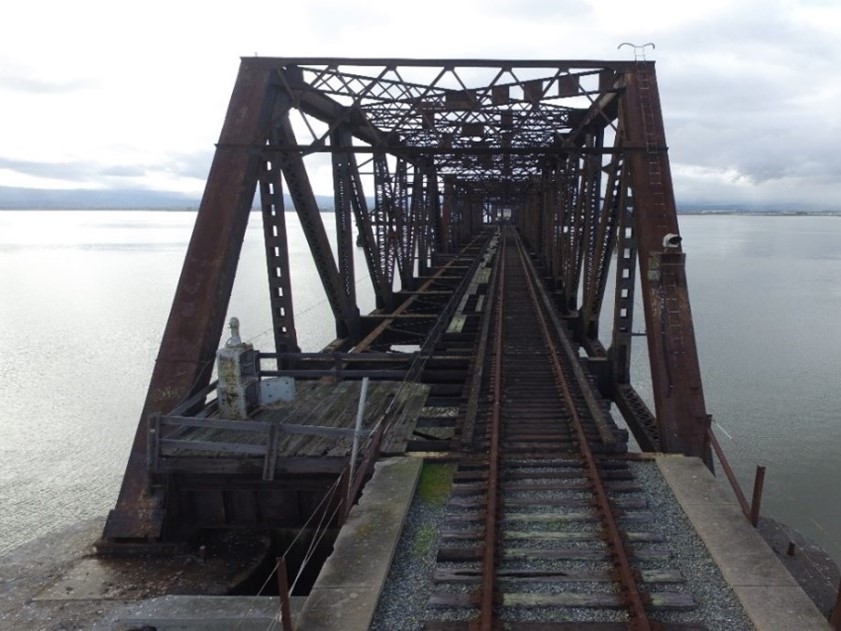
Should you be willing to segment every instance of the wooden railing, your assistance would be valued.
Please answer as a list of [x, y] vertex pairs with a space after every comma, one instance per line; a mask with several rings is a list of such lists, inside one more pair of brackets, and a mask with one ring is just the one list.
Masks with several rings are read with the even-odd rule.
[[[152, 416], [149, 423], [149, 470], [153, 473], [161, 472], [160, 459], [172, 454], [177, 450], [203, 451], [212, 452], [217, 455], [241, 455], [263, 457], [263, 480], [273, 480], [280, 438], [290, 434], [353, 439], [356, 429], [297, 424], [274, 421], [234, 420], [196, 417], [171, 414]], [[365, 440], [374, 434], [374, 430], [361, 430], [358, 435]], [[202, 439], [200, 435], [202, 430], [212, 430], [212, 440]]]

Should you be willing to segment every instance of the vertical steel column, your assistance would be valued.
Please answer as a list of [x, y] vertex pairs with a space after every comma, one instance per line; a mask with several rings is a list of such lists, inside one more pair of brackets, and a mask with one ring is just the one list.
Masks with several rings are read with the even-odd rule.
[[[444, 191], [441, 212], [437, 222], [439, 238], [436, 250], [440, 254], [445, 254], [452, 251], [450, 229], [452, 209], [454, 202], [454, 183], [452, 177], [444, 177]], [[436, 260], [435, 264], [439, 263]]]
[[564, 163], [559, 160], [555, 163], [552, 173], [546, 211], [551, 218], [551, 230], [549, 237], [550, 257], [548, 263], [549, 273], [552, 283], [552, 291], [556, 292], [561, 286], [561, 238], [563, 226], [561, 220], [562, 209], [560, 183], [564, 181], [561, 172]]
[[[285, 177], [290, 195], [293, 201], [317, 268], [336, 322], [337, 337], [347, 337], [352, 341], [359, 340], [359, 309], [347, 298], [339, 273], [302, 157], [298, 150], [290, 149], [280, 153], [281, 168]], [[276, 133], [281, 144], [290, 147], [296, 146], [296, 140], [288, 115], [283, 115], [276, 124]]]
[[[414, 276], [423, 273], [419, 270], [424, 266], [421, 262], [421, 244], [425, 230], [425, 220], [426, 196], [423, 169], [415, 167], [413, 173], [413, 179], [409, 209], [412, 236], [409, 249], [412, 283], [414, 283]], [[414, 290], [414, 286], [408, 288]]]
[[615, 278], [615, 292], [612, 340], [609, 352], [613, 378], [616, 383], [625, 384], [630, 383], [630, 368], [637, 258], [637, 248], [635, 235], [633, 203], [625, 192], [624, 203], [620, 204], [620, 213], [617, 246], [617, 264]]
[[414, 227], [411, 216], [411, 206], [409, 202], [408, 183], [408, 166], [405, 159], [398, 157], [396, 163], [393, 184], [392, 208], [395, 231], [395, 251], [397, 259], [397, 265], [402, 289], [410, 289], [412, 284], [414, 259], [412, 250], [414, 246]]
[[440, 250], [442, 241], [441, 224], [441, 218], [443, 213], [437, 168], [431, 163], [425, 166], [426, 186], [425, 199], [426, 203], [424, 225], [424, 232], [427, 236], [426, 248], [429, 264], [435, 264], [435, 256]]
[[[265, 250], [275, 348], [276, 353], [299, 352], [294, 318], [287, 236], [281, 171], [277, 153], [269, 153], [260, 175], [259, 182]], [[286, 363], [278, 357], [278, 369], [286, 367]]]
[[[350, 150], [344, 153], [346, 158], [345, 165], [351, 205], [356, 220], [358, 232], [365, 256], [370, 277], [376, 298], [376, 304], [378, 308], [387, 308], [391, 305], [392, 295], [391, 287], [386, 282], [369, 210], [355, 156]], [[338, 139], [343, 146], [351, 147], [351, 140], [349, 134], [340, 134]]]
[[711, 468], [712, 460], [706, 437], [710, 421], [706, 412], [685, 273], [685, 258], [676, 239], [667, 244], [666, 236], [679, 234], [671, 177], [658, 91], [652, 62], [639, 62], [635, 72], [625, 73], [626, 93], [620, 112], [626, 132], [626, 147], [636, 148], [629, 156], [641, 275], [654, 400], [662, 450], [702, 457]]
[[242, 60], [207, 181], [141, 416], [128, 461], [116, 507], [109, 514], [103, 534], [106, 540], [155, 540], [163, 534], [165, 498], [162, 491], [151, 490], [147, 464], [147, 419], [154, 414], [165, 413], [209, 383], [225, 319], [238, 261], [261, 166], [261, 159], [253, 147], [265, 144], [266, 132], [274, 101], [270, 70], [249, 60]]
[[351, 147], [351, 135], [344, 129], [337, 129], [331, 134], [334, 199], [334, 209], [336, 225], [337, 255], [339, 272], [345, 293], [351, 304], [356, 304], [355, 276], [354, 271], [354, 239], [351, 202], [353, 195], [351, 180], [350, 155]]
[[580, 257], [580, 234], [582, 230], [581, 225], [579, 207], [579, 201], [583, 171], [580, 158], [576, 155], [572, 155], [568, 159], [562, 176], [564, 180], [561, 200], [560, 221], [562, 228], [560, 244], [561, 286], [561, 306], [564, 311], [575, 309], [577, 300], [577, 281]]
[[594, 240], [589, 261], [589, 268], [585, 276], [584, 294], [581, 313], [582, 336], [592, 340], [598, 339], [599, 319], [607, 280], [610, 261], [616, 240], [616, 227], [619, 222], [625, 181], [622, 157], [620, 153], [615, 153], [608, 168], [608, 180], [602, 208], [595, 218]]
[[375, 205], [372, 215], [372, 222], [375, 231], [381, 265], [384, 279], [389, 288], [393, 286], [396, 258], [396, 228], [394, 224], [393, 197], [393, 188], [386, 156], [384, 153], [375, 153], [373, 161], [374, 171]]

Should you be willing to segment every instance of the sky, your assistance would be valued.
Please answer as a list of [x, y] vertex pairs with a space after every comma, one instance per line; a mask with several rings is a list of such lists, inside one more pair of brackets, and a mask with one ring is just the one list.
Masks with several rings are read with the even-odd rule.
[[308, 56], [527, 59], [633, 59], [631, 48], [616, 49], [621, 42], [656, 43], [645, 52], [656, 65], [678, 204], [743, 204], [841, 210], [841, 116], [841, 0], [708, 0], [688, 2], [641, 0], [428, 0], [422, 2], [325, 0], [160, 1], [30, 0], [4, 12], [0, 34], [0, 187], [67, 189], [144, 189], [201, 195], [241, 56]]

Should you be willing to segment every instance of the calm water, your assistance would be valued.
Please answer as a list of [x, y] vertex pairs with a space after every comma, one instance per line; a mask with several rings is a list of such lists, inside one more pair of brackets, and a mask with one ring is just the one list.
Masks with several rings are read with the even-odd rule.
[[[0, 553], [77, 519], [104, 514], [114, 502], [195, 215], [181, 212], [4, 212], [0, 212], [0, 500]], [[841, 443], [841, 391], [838, 387], [841, 352], [838, 318], [841, 311], [841, 217], [704, 216], [681, 217], [692, 303], [708, 408], [720, 425], [717, 433], [748, 491], [756, 464], [768, 465], [764, 511], [802, 530], [841, 560], [841, 488], [837, 482]], [[264, 349], [272, 344], [259, 220], [248, 230], [230, 311], [243, 321], [243, 335]], [[299, 341], [305, 350], [315, 350], [334, 337], [332, 320], [296, 219], [289, 215]], [[360, 306], [365, 312], [373, 306], [363, 262], [358, 259]]]

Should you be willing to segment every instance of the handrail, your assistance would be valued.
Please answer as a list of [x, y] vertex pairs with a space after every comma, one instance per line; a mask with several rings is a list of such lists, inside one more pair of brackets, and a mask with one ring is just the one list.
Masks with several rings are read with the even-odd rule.
[[735, 495], [746, 518], [750, 519], [751, 512], [751, 508], [727, 459], [710, 425], [707, 429], [707, 437], [716, 454], [721, 464], [730, 483]]
[[175, 415], [179, 415], [185, 412], [204, 399], [213, 391], [215, 390], [218, 384], [218, 380], [215, 380], [181, 403], [172, 410], [171, 414]]

